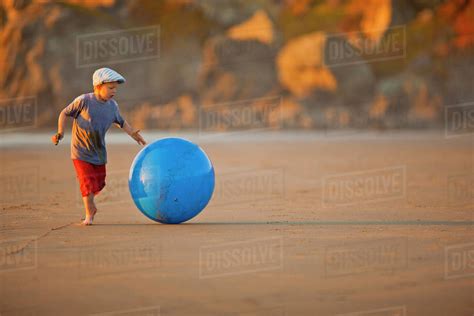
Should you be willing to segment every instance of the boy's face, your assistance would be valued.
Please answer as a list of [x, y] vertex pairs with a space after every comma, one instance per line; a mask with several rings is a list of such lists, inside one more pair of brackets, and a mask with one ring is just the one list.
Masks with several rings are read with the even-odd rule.
[[98, 91], [100, 98], [104, 100], [108, 100], [114, 97], [116, 93], [118, 84], [117, 82], [112, 82], [108, 83], [105, 83], [96, 87], [96, 88]]

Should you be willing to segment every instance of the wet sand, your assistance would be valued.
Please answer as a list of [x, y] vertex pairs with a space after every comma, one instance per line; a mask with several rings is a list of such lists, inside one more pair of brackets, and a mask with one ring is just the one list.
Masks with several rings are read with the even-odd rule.
[[[216, 172], [216, 190], [212, 201], [201, 214], [186, 224], [164, 225], [151, 222], [137, 210], [130, 198], [127, 185], [128, 169], [140, 146], [113, 137], [108, 147], [107, 186], [98, 198], [99, 212], [93, 227], [74, 226], [84, 214], [67, 143], [56, 147], [43, 143], [27, 145], [42, 135], [3, 138], [0, 159], [2, 205], [0, 212], [0, 315], [90, 315], [375, 315], [474, 315], [474, 236], [473, 232], [474, 190], [474, 151], [472, 135], [445, 138], [442, 132], [366, 134], [352, 132], [345, 135], [283, 133], [224, 137], [194, 137], [212, 159]], [[149, 141], [159, 136], [147, 134]]]

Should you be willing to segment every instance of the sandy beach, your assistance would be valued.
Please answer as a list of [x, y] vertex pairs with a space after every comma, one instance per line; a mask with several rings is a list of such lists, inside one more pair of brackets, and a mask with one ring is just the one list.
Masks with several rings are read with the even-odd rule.
[[[472, 135], [446, 138], [442, 131], [421, 132], [363, 133], [350, 131], [344, 134], [304, 133], [262, 133], [228, 136], [184, 135], [200, 145], [212, 160], [216, 173], [216, 189], [209, 205], [201, 214], [185, 224], [165, 225], [152, 222], [138, 211], [130, 197], [127, 184], [129, 167], [140, 147], [122, 136], [109, 135], [106, 189], [96, 198], [99, 211], [92, 227], [76, 227], [84, 212], [67, 142], [56, 147], [48, 143], [50, 134], [25, 135], [3, 134], [0, 159], [2, 203], [0, 214], [0, 315], [360, 315], [472, 315], [474, 311], [474, 245], [473, 241], [474, 155]], [[162, 134], [144, 133], [148, 142], [166, 136]]]

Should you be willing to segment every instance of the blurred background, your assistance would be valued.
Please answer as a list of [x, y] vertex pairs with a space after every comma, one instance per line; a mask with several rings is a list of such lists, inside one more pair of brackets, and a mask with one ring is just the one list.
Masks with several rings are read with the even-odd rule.
[[[367, 129], [436, 128], [444, 125], [445, 106], [465, 104], [474, 101], [474, 2], [467, 0], [442, 1], [438, 0], [334, 0], [326, 1], [304, 0], [235, 0], [231, 1], [199, 0], [124, 1], [118, 0], [22, 1], [0, 0], [0, 100], [7, 100], [25, 97], [34, 97], [36, 107], [34, 128], [54, 128], [59, 111], [79, 95], [92, 91], [92, 73], [99, 67], [110, 67], [124, 75], [128, 82], [120, 87], [116, 98], [124, 116], [137, 128], [174, 130], [191, 129], [226, 130], [253, 127], [285, 129], [328, 129], [361, 128]], [[14, 112], [4, 109], [2, 123], [5, 128]]]

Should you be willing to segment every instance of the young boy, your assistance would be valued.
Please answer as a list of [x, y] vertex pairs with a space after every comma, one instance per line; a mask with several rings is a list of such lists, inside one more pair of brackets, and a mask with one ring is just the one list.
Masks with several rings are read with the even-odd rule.
[[138, 131], [133, 128], [121, 117], [117, 103], [113, 98], [117, 90], [117, 85], [125, 82], [125, 78], [113, 70], [106, 68], [102, 68], [95, 71], [93, 75], [93, 82], [94, 92], [79, 96], [60, 113], [58, 121], [58, 132], [52, 137], [52, 141], [56, 146], [64, 136], [64, 128], [66, 116], [74, 118], [72, 130], [71, 155], [78, 179], [85, 208], [85, 220], [80, 224], [85, 225], [91, 225], [97, 210], [93, 197], [98, 194], [105, 186], [107, 156], [105, 144], [105, 134], [113, 123], [121, 128], [140, 145], [147, 144]]

